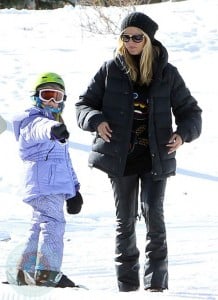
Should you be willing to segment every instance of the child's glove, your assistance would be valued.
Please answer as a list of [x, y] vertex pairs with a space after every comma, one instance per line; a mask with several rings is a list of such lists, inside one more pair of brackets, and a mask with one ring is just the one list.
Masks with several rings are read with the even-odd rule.
[[83, 199], [79, 191], [77, 191], [75, 196], [66, 200], [66, 204], [67, 212], [70, 214], [78, 214], [81, 210], [83, 203]]
[[65, 124], [61, 123], [56, 125], [55, 125], [51, 127], [51, 139], [54, 140], [59, 140], [61, 141], [69, 138], [69, 132], [68, 132], [66, 127]]

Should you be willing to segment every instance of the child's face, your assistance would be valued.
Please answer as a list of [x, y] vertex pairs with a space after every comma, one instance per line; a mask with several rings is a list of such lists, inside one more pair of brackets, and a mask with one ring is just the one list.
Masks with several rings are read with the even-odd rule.
[[46, 84], [39, 88], [38, 93], [39, 91], [39, 97], [42, 102], [43, 106], [48, 106], [54, 108], [58, 108], [60, 103], [62, 103], [64, 100], [64, 90], [57, 84], [52, 83], [50, 84]]

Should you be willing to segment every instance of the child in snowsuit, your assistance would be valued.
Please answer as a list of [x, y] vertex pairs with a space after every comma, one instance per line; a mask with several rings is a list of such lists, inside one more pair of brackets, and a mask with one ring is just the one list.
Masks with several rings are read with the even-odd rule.
[[25, 191], [24, 202], [32, 206], [33, 212], [32, 225], [29, 236], [20, 260], [18, 266], [16, 285], [29, 285], [63, 287], [75, 287], [75, 283], [60, 272], [63, 255], [63, 238], [65, 230], [64, 203], [66, 200], [67, 211], [72, 214], [79, 213], [83, 202], [81, 194], [79, 192], [80, 185], [72, 165], [68, 150], [68, 142], [69, 134], [61, 116], [66, 98], [64, 81], [57, 73], [44, 73], [38, 78], [34, 87], [33, 98], [34, 105], [22, 114], [14, 118], [13, 123], [14, 131], [16, 139], [19, 143], [19, 154], [24, 163], [25, 171]]

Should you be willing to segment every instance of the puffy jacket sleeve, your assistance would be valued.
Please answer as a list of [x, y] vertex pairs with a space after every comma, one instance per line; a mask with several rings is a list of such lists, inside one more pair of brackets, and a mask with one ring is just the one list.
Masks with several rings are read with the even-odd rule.
[[22, 125], [20, 129], [20, 134], [24, 140], [28, 143], [42, 143], [51, 138], [51, 127], [57, 124], [59, 124], [59, 122], [42, 117], [36, 117], [31, 120], [25, 120]]
[[191, 94], [189, 90], [186, 86], [184, 80], [175, 67], [173, 67], [171, 82], [172, 83], [171, 96], [171, 100], [172, 110], [175, 117], [175, 122], [177, 126], [176, 132], [182, 137], [183, 142], [190, 142], [200, 136], [202, 127], [202, 119], [201, 117], [202, 111], [198, 104], [196, 100]]
[[105, 89], [106, 71], [106, 61], [98, 71], [93, 78], [86, 91], [81, 95], [80, 94], [79, 100], [76, 104], [76, 116], [78, 125], [81, 129], [92, 132], [97, 130], [98, 125], [102, 122], [106, 120], [102, 112], [102, 103]]

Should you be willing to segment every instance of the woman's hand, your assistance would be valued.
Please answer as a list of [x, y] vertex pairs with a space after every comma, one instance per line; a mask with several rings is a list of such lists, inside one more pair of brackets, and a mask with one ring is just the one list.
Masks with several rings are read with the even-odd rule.
[[107, 122], [103, 122], [97, 127], [97, 131], [99, 135], [104, 141], [109, 142], [110, 142], [110, 139], [112, 135], [111, 136], [112, 131], [108, 123]]
[[170, 154], [177, 150], [183, 143], [181, 136], [175, 133], [176, 134], [173, 134], [169, 141], [170, 142], [166, 145], [169, 149], [168, 154]]

